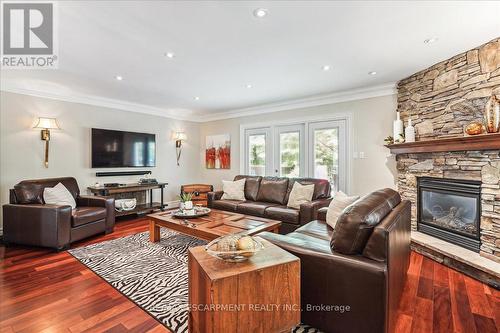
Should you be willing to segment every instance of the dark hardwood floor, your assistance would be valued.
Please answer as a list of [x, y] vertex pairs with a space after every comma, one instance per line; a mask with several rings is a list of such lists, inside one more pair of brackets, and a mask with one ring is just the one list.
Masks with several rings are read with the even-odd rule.
[[[169, 332], [167, 329], [66, 252], [56, 253], [49, 250], [20, 247], [15, 246], [7, 248], [0, 245], [0, 332]], [[400, 307], [397, 326], [397, 333], [412, 332], [434, 333], [442, 332], [479, 333], [498, 332], [500, 328], [500, 292], [462, 274], [448, 268], [418, 254], [412, 253], [408, 279]], [[97, 237], [73, 245], [77, 247], [149, 230], [146, 219], [137, 219], [118, 223], [113, 234]]]

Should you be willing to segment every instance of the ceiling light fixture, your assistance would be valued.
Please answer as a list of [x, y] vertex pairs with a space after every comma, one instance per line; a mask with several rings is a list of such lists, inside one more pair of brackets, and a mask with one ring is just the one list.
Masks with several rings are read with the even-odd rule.
[[166, 52], [164, 55], [169, 58], [174, 58], [175, 56], [175, 54], [171, 52]]
[[375, 71], [371, 71], [369, 72], [368, 73], [368, 74], [373, 76], [377, 74], [377, 72]]
[[329, 71], [331, 68], [331, 66], [329, 65], [325, 65], [322, 67], [323, 71]]
[[427, 44], [431, 44], [437, 41], [439, 39], [435, 37], [431, 38], [429, 38], [424, 40], [424, 43]]
[[115, 78], [116, 80], [121, 81], [123, 80], [123, 77], [119, 75], [116, 75]]
[[268, 15], [268, 10], [264, 8], [258, 8], [254, 10], [253, 15], [257, 18], [263, 18]]
[[247, 84], [246, 87], [247, 88], [249, 89], [253, 87], [251, 84]]
[[198, 101], [199, 99], [200, 101], [200, 97], [196, 96], [195, 95], [194, 100]]

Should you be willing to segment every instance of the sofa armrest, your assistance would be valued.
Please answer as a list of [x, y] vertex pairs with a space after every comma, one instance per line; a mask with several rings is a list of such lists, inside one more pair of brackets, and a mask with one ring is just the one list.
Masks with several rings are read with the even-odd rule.
[[[300, 258], [301, 262], [301, 291], [302, 321], [314, 327], [326, 332], [386, 332], [387, 296], [387, 265], [361, 256], [344, 255], [331, 251], [328, 241], [318, 239], [296, 233], [283, 235], [265, 232], [258, 235]], [[344, 312], [324, 309], [324, 306], [329, 306], [350, 307]]]
[[67, 205], [53, 205], [47, 204], [43, 205], [39, 204], [7, 204], [3, 206], [3, 235], [5, 242], [27, 245], [48, 247], [61, 249], [68, 245], [70, 241], [71, 217], [71, 206]]
[[306, 203], [300, 205], [300, 225], [304, 225], [314, 220], [318, 220], [318, 210], [323, 207], [328, 207], [332, 199], [333, 198], [329, 198], [327, 199], [321, 199]]
[[322, 221], [326, 221], [326, 215], [328, 210], [328, 206], [320, 208], [319, 207], [318, 212], [317, 219]]
[[213, 191], [207, 193], [207, 206], [211, 208], [212, 206], [213, 201], [219, 200], [221, 199], [224, 192], [222, 191]]
[[106, 233], [109, 233], [113, 231], [115, 223], [115, 200], [113, 197], [95, 196], [79, 196], [76, 198], [77, 206], [92, 207], [102, 207], [106, 208]]

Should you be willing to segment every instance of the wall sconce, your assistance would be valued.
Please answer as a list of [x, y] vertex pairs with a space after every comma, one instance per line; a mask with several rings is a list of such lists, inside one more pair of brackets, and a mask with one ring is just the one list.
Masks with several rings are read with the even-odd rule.
[[187, 139], [187, 137], [184, 131], [177, 131], [173, 133], [173, 140], [175, 140], [177, 163], [178, 167], [179, 165], [179, 161], [181, 156], [182, 146], [182, 141], [186, 141]]
[[45, 141], [45, 154], [44, 165], [47, 169], [48, 167], [49, 149], [50, 133], [50, 129], [60, 129], [60, 128], [55, 118], [47, 118], [39, 117], [37, 123], [33, 128], [41, 129], [41, 140]]

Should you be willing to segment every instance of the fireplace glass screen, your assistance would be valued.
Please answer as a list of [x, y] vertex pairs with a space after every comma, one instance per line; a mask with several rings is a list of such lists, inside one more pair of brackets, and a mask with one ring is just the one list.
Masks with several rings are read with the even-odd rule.
[[481, 193], [481, 182], [469, 180], [461, 180], [425, 177], [418, 177], [417, 222], [417, 229], [422, 232], [442, 239], [474, 251], [479, 251], [480, 245], [480, 225], [481, 207], [480, 203]]
[[468, 234], [475, 237], [477, 233], [477, 199], [472, 197], [467, 197], [446, 193], [433, 192], [425, 190], [422, 193], [422, 222], [434, 225], [438, 227], [453, 230], [457, 232]]

